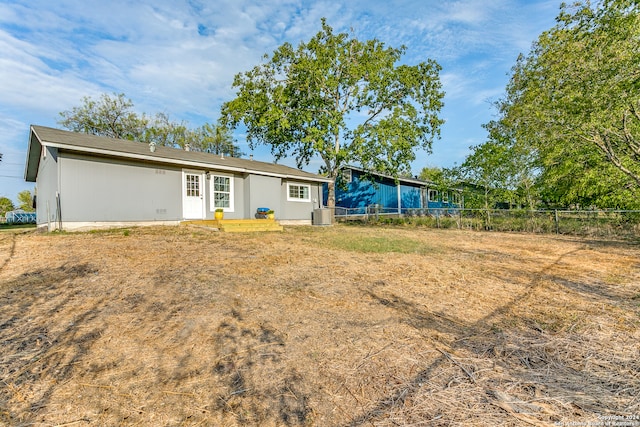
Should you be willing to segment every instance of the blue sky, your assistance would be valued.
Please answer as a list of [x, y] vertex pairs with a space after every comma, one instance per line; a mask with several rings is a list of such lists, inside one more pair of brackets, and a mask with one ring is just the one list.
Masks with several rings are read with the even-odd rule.
[[[215, 0], [140, 0], [133, 2], [129, 0], [0, 0], [0, 153], [5, 154], [0, 166], [0, 195], [16, 200], [18, 191], [35, 188], [23, 179], [29, 124], [58, 127], [59, 112], [78, 106], [84, 96], [98, 97], [103, 93], [123, 93], [133, 101], [137, 112], [152, 115], [162, 111], [176, 121], [186, 120], [194, 127], [217, 120], [222, 103], [233, 98], [232, 80], [235, 74], [252, 68], [286, 40], [295, 45], [307, 40], [320, 30], [320, 19], [325, 16], [335, 32], [351, 31], [360, 40], [376, 38], [392, 47], [407, 46], [402, 62], [410, 65], [432, 58], [442, 66], [441, 79], [445, 93], [441, 139], [434, 143], [432, 154], [420, 152], [412, 167], [415, 175], [425, 166], [450, 167], [463, 161], [470, 146], [483, 143], [487, 135], [481, 126], [494, 116], [491, 103], [500, 97], [508, 80], [508, 74], [519, 53], [527, 53], [538, 34], [554, 26], [560, 0], [351, 0], [342, 2], [315, 0]], [[257, 160], [273, 161], [267, 148], [252, 152]], [[234, 138], [247, 154], [251, 153], [240, 133]], [[317, 173], [318, 162], [304, 169]]]

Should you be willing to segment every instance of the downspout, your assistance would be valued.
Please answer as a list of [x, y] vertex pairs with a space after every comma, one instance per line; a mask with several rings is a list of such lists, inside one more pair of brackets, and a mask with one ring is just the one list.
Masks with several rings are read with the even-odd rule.
[[56, 192], [56, 213], [58, 221], [59, 227], [59, 231], [62, 231], [62, 226], [61, 207], [60, 196], [59, 192]]
[[398, 209], [398, 214], [400, 215], [402, 214], [401, 197], [401, 186], [399, 182], [397, 184], [397, 195], [398, 203], [397, 201]]
[[58, 229], [61, 233], [62, 229], [61, 206], [60, 198], [60, 194], [62, 181], [62, 176], [61, 163], [62, 163], [60, 155], [61, 154], [59, 148], [56, 151], [56, 156], [55, 161], [56, 159], [57, 173], [57, 185], [58, 189], [56, 192], [56, 219], [58, 223], [59, 228]]

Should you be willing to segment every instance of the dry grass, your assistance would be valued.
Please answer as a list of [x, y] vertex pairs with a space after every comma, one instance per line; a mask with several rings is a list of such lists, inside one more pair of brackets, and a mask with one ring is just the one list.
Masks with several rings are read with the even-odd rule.
[[196, 228], [158, 228], [76, 234], [2, 233], [0, 242], [0, 424], [50, 426], [114, 425], [185, 426], [355, 426], [562, 425], [597, 421], [604, 416], [640, 416], [640, 248], [632, 243], [582, 240], [576, 238], [413, 229], [380, 229], [337, 226], [329, 228], [289, 228], [285, 232], [243, 235], [218, 233]]

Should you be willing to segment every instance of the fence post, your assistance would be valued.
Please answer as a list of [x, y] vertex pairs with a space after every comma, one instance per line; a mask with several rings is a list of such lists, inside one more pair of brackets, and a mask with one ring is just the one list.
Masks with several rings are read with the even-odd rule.
[[556, 234], [559, 234], [559, 220], [558, 211], [556, 208], [554, 211], [554, 217], [555, 222]]

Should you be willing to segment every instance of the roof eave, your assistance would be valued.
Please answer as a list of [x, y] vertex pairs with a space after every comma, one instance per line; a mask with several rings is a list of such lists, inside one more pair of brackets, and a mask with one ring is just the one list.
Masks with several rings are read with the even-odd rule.
[[383, 174], [373, 171], [368, 171], [363, 168], [350, 165], [346, 165], [348, 166], [344, 166], [344, 169], [352, 169], [356, 170], [383, 178], [395, 180], [396, 178], [400, 182], [410, 183], [419, 185], [424, 186], [434, 185], [434, 183], [430, 181], [418, 179], [402, 177], [393, 178], [395, 177], [389, 175]]
[[132, 153], [125, 153], [118, 151], [78, 146], [55, 142], [44, 141], [43, 144], [47, 146], [70, 151], [95, 154], [112, 157], [141, 160], [157, 163], [169, 164], [179, 166], [218, 170], [229, 172], [245, 173], [249, 174], [275, 177], [287, 179], [293, 179], [317, 182], [330, 182], [330, 179], [322, 177], [314, 177], [263, 171], [247, 168], [229, 166], [212, 163], [173, 159], [172, 158]]
[[36, 181], [42, 147], [42, 144], [40, 140], [32, 126], [31, 126], [29, 134], [29, 139], [27, 151], [27, 158], [25, 164], [24, 177], [25, 181], [30, 182], [34, 182]]

